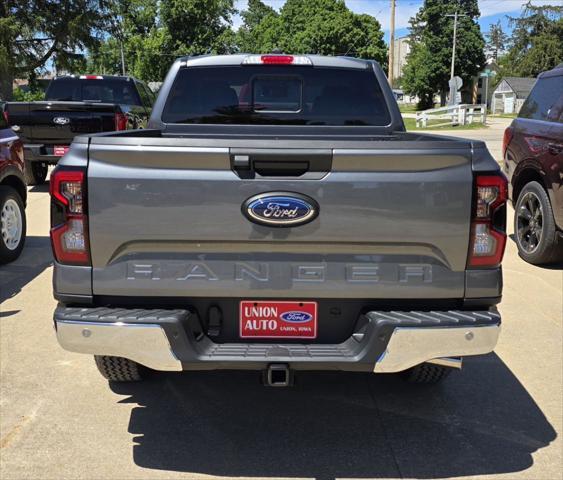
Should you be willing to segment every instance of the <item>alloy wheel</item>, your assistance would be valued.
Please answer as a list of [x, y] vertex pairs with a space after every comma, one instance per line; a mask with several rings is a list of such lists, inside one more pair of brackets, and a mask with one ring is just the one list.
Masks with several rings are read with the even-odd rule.
[[4, 244], [9, 250], [15, 250], [19, 246], [22, 235], [23, 224], [22, 215], [19, 206], [15, 200], [8, 198], [2, 208], [0, 215], [1, 219], [0, 226], [1, 233]]
[[540, 200], [536, 194], [532, 192], [527, 192], [520, 201], [517, 213], [517, 234], [518, 242], [523, 250], [527, 253], [530, 254], [536, 251], [541, 242], [543, 230], [543, 211]]

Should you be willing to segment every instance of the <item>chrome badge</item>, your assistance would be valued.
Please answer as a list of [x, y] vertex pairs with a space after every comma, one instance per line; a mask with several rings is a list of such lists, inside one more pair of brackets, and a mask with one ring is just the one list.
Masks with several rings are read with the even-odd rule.
[[285, 192], [269, 192], [257, 195], [250, 198], [245, 201], [242, 206], [242, 212], [252, 222], [263, 225], [281, 227], [288, 227], [301, 225], [310, 222], [318, 215], [319, 209], [317, 202], [311, 198], [301, 194]]
[[70, 123], [70, 119], [67, 117], [54, 117], [52, 122], [58, 125], [66, 125]]

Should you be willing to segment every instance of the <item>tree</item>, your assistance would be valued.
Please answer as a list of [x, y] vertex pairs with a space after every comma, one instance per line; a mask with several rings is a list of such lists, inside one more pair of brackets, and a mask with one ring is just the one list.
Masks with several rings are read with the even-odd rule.
[[517, 18], [510, 17], [510, 23], [513, 28], [511, 40], [511, 47], [503, 61], [505, 69], [502, 73], [519, 76], [536, 76], [543, 71], [551, 69], [563, 61], [563, 6], [553, 6], [547, 5], [535, 6], [528, 2], [525, 6], [522, 16]]
[[420, 96], [420, 108], [431, 108], [433, 94], [439, 92], [441, 96], [441, 105], [445, 104], [446, 97], [449, 87], [453, 32], [453, 19], [446, 14], [454, 14], [456, 10], [466, 16], [458, 17], [456, 51], [454, 73], [467, 83], [478, 73], [485, 62], [484, 41], [477, 20], [480, 14], [477, 0], [425, 0], [421, 8], [411, 20], [410, 33], [411, 49], [404, 72], [403, 87], [406, 93]]
[[259, 22], [248, 23], [248, 30], [253, 39], [253, 53], [267, 53], [277, 48], [289, 53], [313, 53], [327, 55], [348, 55], [377, 60], [385, 66], [387, 54], [380, 23], [375, 18], [368, 15], [359, 15], [352, 12], [347, 8], [343, 0], [287, 0], [279, 14], [260, 10], [264, 15], [259, 17]]
[[268, 16], [277, 17], [277, 12], [271, 7], [258, 0], [249, 0], [247, 9], [242, 11], [241, 15], [243, 22], [238, 31], [236, 41], [238, 48], [241, 52], [255, 52], [259, 50], [258, 40], [256, 37], [256, 31], [259, 26]]
[[496, 24], [491, 24], [489, 30], [490, 31], [486, 34], [487, 40], [486, 46], [488, 50], [496, 62], [498, 60], [499, 54], [505, 51], [508, 43], [509, 37], [507, 34], [505, 34], [502, 28], [500, 19]]
[[112, 36], [108, 38], [97, 48], [90, 52], [89, 67], [99, 73], [121, 73], [121, 46], [123, 48], [127, 73], [147, 81], [162, 81], [173, 61], [179, 56], [212, 53], [220, 54], [234, 52], [235, 34], [230, 27], [232, 14], [234, 13], [233, 0], [113, 0], [111, 4], [112, 18]]
[[107, 9], [105, 0], [3, 0], [0, 4], [0, 97], [4, 99], [12, 99], [12, 80], [17, 77], [26, 78], [37, 69], [45, 68], [48, 62], [53, 62], [57, 68], [71, 69], [77, 64], [83, 64], [84, 56], [81, 52], [85, 49], [95, 47], [98, 42], [107, 23]]

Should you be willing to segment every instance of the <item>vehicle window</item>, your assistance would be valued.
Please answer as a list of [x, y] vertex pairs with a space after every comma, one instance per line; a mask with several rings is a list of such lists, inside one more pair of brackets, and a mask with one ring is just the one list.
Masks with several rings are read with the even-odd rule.
[[549, 120], [553, 121], [554, 117], [551, 113], [552, 108], [558, 104], [563, 95], [563, 76], [555, 76], [539, 79], [536, 83], [527, 99], [523, 105], [519, 113], [519, 117], [540, 120]]
[[148, 107], [151, 107], [153, 102], [151, 97], [147, 91], [147, 88], [142, 84], [138, 82], [136, 83], [137, 89], [141, 97], [143, 104]]
[[115, 103], [125, 105], [141, 105], [140, 99], [134, 87], [133, 83], [124, 79], [83, 79], [68, 77], [70, 78], [62, 78], [52, 81], [49, 86], [46, 93], [46, 100], [59, 101], [86, 101], [110, 103]]
[[382, 126], [390, 124], [390, 117], [384, 97], [373, 71], [303, 66], [228, 66], [184, 68], [179, 71], [168, 97], [162, 116], [164, 123], [297, 125], [371, 125]]
[[4, 110], [3, 112], [4, 106], [0, 104], [0, 130], [8, 128], [8, 124], [4, 115]]

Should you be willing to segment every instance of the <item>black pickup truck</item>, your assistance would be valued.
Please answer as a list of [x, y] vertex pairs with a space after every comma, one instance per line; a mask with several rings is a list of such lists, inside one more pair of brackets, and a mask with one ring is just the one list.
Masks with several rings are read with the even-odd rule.
[[4, 115], [8, 120], [12, 128], [24, 142], [26, 169], [26, 180], [29, 185], [42, 184], [45, 180], [49, 164], [55, 164], [68, 150], [73, 138], [77, 135], [145, 127], [155, 97], [146, 85], [131, 77], [91, 75], [70, 75], [53, 78], [46, 92], [45, 101], [35, 102], [10, 102], [4, 105]]

